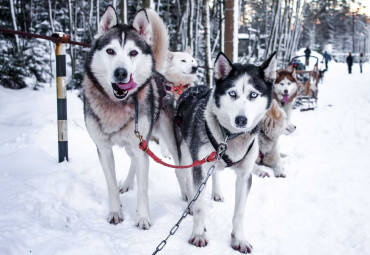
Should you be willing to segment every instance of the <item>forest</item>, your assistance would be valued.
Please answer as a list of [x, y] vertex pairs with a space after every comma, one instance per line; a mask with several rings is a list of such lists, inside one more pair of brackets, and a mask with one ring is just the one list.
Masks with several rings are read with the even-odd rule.
[[[137, 1], [129, 0], [108, 1], [100, 0], [81, 1], [73, 0], [50, 0], [46, 1], [36, 0], [0, 0], [0, 27], [20, 31], [50, 36], [53, 32], [63, 32], [69, 34], [72, 40], [91, 44], [97, 31], [99, 20], [107, 5], [113, 5], [122, 23], [130, 23], [136, 12], [142, 8], [151, 8], [157, 11], [167, 24], [171, 51], [183, 51], [188, 44], [200, 67], [198, 73], [198, 83], [212, 85], [212, 61], [219, 51], [225, 52], [234, 62], [249, 63], [259, 63], [274, 51], [278, 52], [279, 67], [284, 67], [300, 48], [308, 47], [319, 52], [327, 51], [333, 56], [335, 61], [342, 61], [349, 52], [353, 52], [355, 56], [361, 52], [368, 54], [370, 50], [370, 18], [363, 12], [364, 6], [355, 1], [343, 0], [216, 0], [142, 0]], [[32, 85], [35, 89], [54, 83], [55, 75], [53, 71], [55, 44], [49, 41], [0, 33], [1, 44], [0, 49], [0, 85], [8, 88], [19, 89]], [[71, 74], [68, 80], [68, 89], [80, 88], [83, 77], [85, 56], [89, 49], [78, 46], [67, 45], [68, 63]]]

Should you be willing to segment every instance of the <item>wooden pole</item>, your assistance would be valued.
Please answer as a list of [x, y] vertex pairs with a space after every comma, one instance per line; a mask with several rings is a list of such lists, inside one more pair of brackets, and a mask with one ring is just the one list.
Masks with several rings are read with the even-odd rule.
[[[58, 130], [58, 146], [59, 162], [63, 162], [66, 159], [68, 162], [68, 136], [67, 113], [66, 86], [65, 77], [66, 79], [66, 55], [65, 44], [59, 41], [56, 45], [56, 62], [57, 96], [57, 108]], [[69, 37], [63, 33], [59, 32], [60, 33], [54, 33], [51, 37], [59, 38], [63, 39], [63, 37]]]

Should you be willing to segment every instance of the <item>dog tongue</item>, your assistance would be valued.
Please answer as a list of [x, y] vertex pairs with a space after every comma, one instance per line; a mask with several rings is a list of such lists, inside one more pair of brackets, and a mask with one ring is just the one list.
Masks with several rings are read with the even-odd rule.
[[288, 102], [289, 98], [289, 96], [287, 95], [283, 95], [283, 102], [286, 103]]
[[133, 80], [132, 75], [131, 73], [130, 78], [130, 79], [128, 83], [117, 83], [117, 86], [122, 90], [130, 90], [134, 89], [137, 85]]

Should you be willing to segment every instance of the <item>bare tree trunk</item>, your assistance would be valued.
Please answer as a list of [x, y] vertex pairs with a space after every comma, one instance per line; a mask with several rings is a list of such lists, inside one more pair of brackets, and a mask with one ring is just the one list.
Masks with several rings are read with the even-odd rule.
[[203, 0], [197, 0], [197, 13], [195, 25], [195, 36], [196, 34], [195, 41], [195, 58], [198, 58], [199, 48], [198, 49], [199, 39], [198, 37], [199, 33], [199, 25], [200, 13], [201, 1]]
[[121, 23], [126, 24], [128, 23], [127, 12], [127, 0], [121, 0]]
[[96, 0], [97, 15], [96, 17], [98, 18], [96, 19], [97, 25], [97, 30], [99, 28], [99, 24], [100, 18], [99, 8], [100, 4], [99, 5], [99, 0]]
[[188, 22], [187, 37], [189, 41], [189, 42], [186, 44], [190, 46], [192, 55], [194, 54], [194, 49], [193, 32], [193, 26], [194, 8], [194, 0], [188, 0], [189, 4], [189, 9]]
[[212, 87], [212, 83], [213, 77], [211, 67], [212, 66], [211, 61], [211, 53], [210, 36], [210, 32], [209, 11], [209, 0], [203, 0], [203, 17], [204, 35], [205, 47], [206, 59], [205, 68], [206, 80], [206, 84], [211, 87]]
[[[16, 19], [15, 15], [14, 2], [13, 0], [10, 0], [10, 4], [11, 14], [13, 25], [14, 30], [16, 31], [18, 30], [17, 27]], [[20, 46], [19, 39], [18, 35], [15, 35], [16, 45], [16, 49], [19, 54], [20, 51]]]
[[[72, 3], [71, 0], [68, 0], [69, 19], [70, 35], [71, 40], [72, 40], [76, 39], [74, 37], [73, 17]], [[74, 81], [75, 69], [75, 61], [74, 48], [72, 44], [70, 46], [70, 54], [72, 71], [71, 78], [71, 83], [72, 85]]]
[[233, 40], [234, 20], [233, 22], [234, 14], [234, 0], [225, 0], [225, 34], [224, 39], [225, 39], [224, 43], [225, 51], [225, 55], [233, 62], [234, 62], [233, 55], [234, 48]]
[[219, 1], [220, 9], [219, 7], [220, 17], [220, 25], [219, 23], [220, 31], [220, 51], [224, 52], [225, 50], [225, 24], [224, 7], [224, 1], [222, 0]]

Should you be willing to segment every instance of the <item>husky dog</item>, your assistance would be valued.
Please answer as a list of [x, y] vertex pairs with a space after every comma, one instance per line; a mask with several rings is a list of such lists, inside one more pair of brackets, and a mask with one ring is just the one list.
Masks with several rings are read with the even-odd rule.
[[168, 81], [168, 90], [174, 91], [175, 99], [178, 99], [179, 95], [194, 84], [194, 82], [196, 79], [196, 73], [198, 68], [198, 64], [195, 58], [192, 57], [189, 45], [184, 52], [168, 52], [168, 56], [166, 66], [164, 70], [164, 75]]
[[[273, 81], [276, 77], [276, 53], [272, 54], [261, 66], [232, 64], [223, 53], [219, 53], [216, 59], [214, 67], [215, 75], [215, 86], [212, 90], [204, 86], [191, 87], [180, 96], [174, 123], [179, 155], [179, 159], [183, 165], [205, 157], [222, 143], [226, 141], [228, 149], [220, 160], [215, 163], [216, 170], [221, 170], [227, 167], [232, 167], [237, 173], [235, 210], [233, 220], [233, 229], [231, 235], [231, 247], [243, 253], [252, 252], [252, 247], [246, 240], [244, 236], [244, 212], [247, 198], [251, 185], [252, 180], [251, 175], [255, 161], [258, 155], [258, 138], [259, 124], [270, 106], [271, 102]], [[200, 247], [206, 246], [208, 242], [205, 232], [205, 196], [203, 191], [194, 205], [193, 212], [193, 230], [189, 240], [191, 244]], [[194, 191], [198, 189], [212, 163], [208, 163], [192, 168], [192, 176], [186, 182], [192, 181], [194, 185], [187, 185], [187, 197], [192, 199]]]
[[[169, 151], [176, 151], [176, 144], [172, 129], [173, 112], [166, 112], [164, 99], [165, 93], [165, 78], [156, 71], [156, 66], [161, 66], [167, 50], [153, 53], [151, 45], [152, 41], [160, 44], [161, 38], [152, 38], [152, 26], [155, 30], [155, 24], [150, 24], [145, 10], [140, 10], [136, 15], [131, 25], [118, 24], [116, 12], [112, 6], [108, 6], [101, 19], [96, 40], [89, 54], [85, 65], [86, 73], [83, 84], [85, 122], [89, 133], [96, 145], [99, 158], [106, 180], [108, 188], [109, 203], [110, 211], [108, 217], [109, 222], [115, 224], [123, 222], [123, 215], [119, 196], [119, 192], [127, 191], [134, 183], [126, 182], [118, 188], [116, 180], [114, 158], [112, 148], [115, 144], [124, 147], [131, 160], [130, 173], [137, 176], [137, 211], [136, 226], [141, 229], [149, 229], [151, 223], [149, 215], [148, 182], [148, 170], [149, 160], [145, 152], [138, 149], [138, 138], [134, 135], [135, 103], [135, 97], [138, 101], [138, 130], [147, 141], [152, 133], [161, 138], [163, 137], [161, 131], [165, 132], [163, 141], [168, 141]], [[133, 181], [134, 177], [129, 177], [128, 181]], [[175, 162], [177, 155], [173, 155]], [[153, 56], [158, 56], [155, 60]]]
[[281, 165], [281, 159], [278, 142], [279, 137], [284, 134], [289, 135], [293, 133], [296, 128], [287, 118], [286, 114], [284, 110], [280, 108], [276, 100], [274, 99], [270, 108], [263, 119], [261, 123], [261, 127], [259, 135], [259, 150], [260, 152], [256, 162], [257, 165], [255, 166], [254, 173], [261, 177], [269, 177], [268, 173], [261, 168], [260, 165], [266, 166], [271, 168], [274, 172], [275, 177], [281, 177], [285, 178], [286, 176], [283, 169]]
[[291, 115], [299, 90], [300, 86], [297, 80], [296, 75], [294, 67], [292, 70], [277, 70], [277, 78], [274, 83], [273, 90], [273, 97], [285, 111], [289, 120], [291, 119]]

